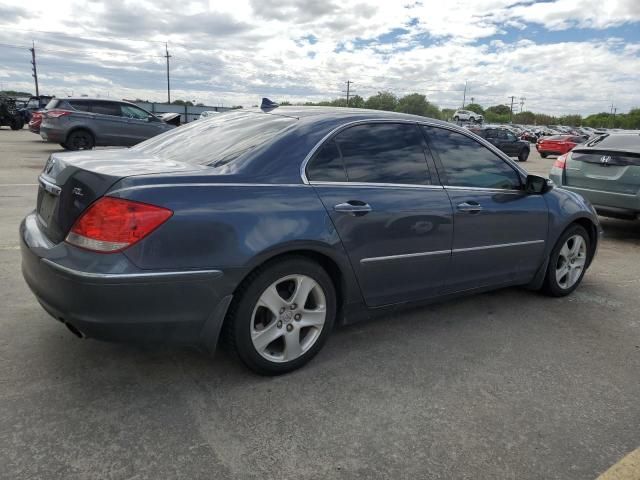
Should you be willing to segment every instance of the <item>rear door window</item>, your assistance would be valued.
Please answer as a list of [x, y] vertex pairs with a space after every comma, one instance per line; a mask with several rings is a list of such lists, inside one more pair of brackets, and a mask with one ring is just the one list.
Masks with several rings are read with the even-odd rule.
[[426, 159], [424, 138], [416, 124], [375, 123], [371, 124], [353, 126], [341, 132], [334, 138], [342, 156], [348, 180], [352, 182], [426, 185], [431, 183]]
[[334, 141], [330, 140], [323, 145], [316, 153], [307, 168], [307, 178], [311, 181], [338, 182], [346, 182], [347, 178], [346, 173], [340, 152], [337, 147]]
[[430, 146], [439, 159], [444, 172], [446, 185], [451, 186], [517, 190], [521, 189], [521, 183], [520, 176], [514, 168], [490, 150], [475, 140], [462, 134], [447, 129], [435, 127], [423, 127], [428, 137]]
[[114, 102], [94, 101], [91, 108], [92, 112], [98, 114], [114, 116], [121, 117], [121, 112], [119, 104]]

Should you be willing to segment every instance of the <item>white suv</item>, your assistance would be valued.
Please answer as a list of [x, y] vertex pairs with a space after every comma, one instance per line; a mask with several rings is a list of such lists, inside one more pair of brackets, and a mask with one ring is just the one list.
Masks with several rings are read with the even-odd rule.
[[483, 116], [474, 112], [466, 110], [457, 110], [453, 116], [453, 120], [457, 122], [464, 121], [475, 123], [482, 123], [483, 119]]

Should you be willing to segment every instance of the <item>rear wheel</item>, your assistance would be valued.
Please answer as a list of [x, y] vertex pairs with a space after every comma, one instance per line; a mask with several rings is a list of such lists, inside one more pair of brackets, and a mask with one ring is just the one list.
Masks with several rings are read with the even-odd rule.
[[548, 154], [546, 153], [540, 153], [541, 157], [543, 158], [547, 158]]
[[459, 122], [459, 118], [460, 117], [456, 116], [454, 117], [453, 118], [453, 119], [455, 122]]
[[76, 130], [69, 134], [69, 135], [64, 143], [63, 147], [69, 150], [89, 150], [93, 148], [95, 144], [94, 136], [89, 131], [85, 130]]
[[567, 229], [559, 239], [552, 251], [543, 287], [543, 291], [549, 295], [559, 297], [568, 295], [576, 289], [581, 282], [589, 262], [590, 242], [587, 231], [581, 225], [573, 225]]
[[336, 293], [331, 279], [324, 269], [316, 263], [303, 257], [293, 256], [267, 265], [251, 275], [237, 293], [225, 323], [225, 334], [228, 341], [245, 365], [255, 372], [265, 375], [276, 375], [286, 373], [301, 367], [313, 358], [322, 347], [332, 329], [336, 314]]
[[521, 150], [518, 156], [518, 161], [522, 162], [526, 162], [528, 158], [530, 151], [527, 149], [525, 148]]

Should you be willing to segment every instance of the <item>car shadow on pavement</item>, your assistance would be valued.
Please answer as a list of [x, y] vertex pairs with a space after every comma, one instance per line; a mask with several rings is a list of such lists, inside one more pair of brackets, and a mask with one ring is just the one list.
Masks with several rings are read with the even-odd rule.
[[640, 220], [626, 220], [609, 218], [599, 217], [604, 233], [605, 239], [614, 239], [633, 244], [640, 244]]

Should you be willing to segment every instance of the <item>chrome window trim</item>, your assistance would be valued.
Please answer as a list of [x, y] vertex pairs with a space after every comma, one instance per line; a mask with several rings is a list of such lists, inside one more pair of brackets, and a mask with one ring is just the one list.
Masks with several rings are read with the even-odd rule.
[[390, 187], [395, 188], [399, 187], [406, 188], [432, 189], [437, 190], [441, 190], [445, 187], [439, 185], [406, 184], [362, 182], [343, 182], [321, 181], [310, 181], [308, 185], [317, 186], [326, 186], [349, 187], [358, 187], [362, 188], [371, 187]]
[[[300, 176], [304, 184], [311, 184], [306, 175], [306, 168], [309, 161], [320, 147], [328, 140], [342, 130], [356, 125], [370, 123], [399, 123], [414, 124], [420, 126], [425, 126], [448, 129], [454, 132], [462, 134], [476, 141], [487, 148], [513, 168], [525, 178], [528, 174], [524, 169], [514, 162], [500, 150], [492, 144], [481, 137], [476, 135], [469, 131], [454, 125], [437, 122], [431, 122], [427, 120], [388, 119], [372, 118], [349, 121], [336, 127], [329, 132], [319, 141], [314, 146], [305, 157], [302, 162], [300, 168]], [[335, 182], [338, 183], [350, 183], [348, 182]]]
[[513, 242], [511, 243], [490, 245], [474, 247], [463, 248], [453, 249], [452, 253], [461, 253], [473, 251], [501, 248], [517, 246], [521, 246], [545, 243], [545, 240], [533, 240], [531, 241]]
[[427, 256], [462, 253], [466, 252], [502, 248], [517, 246], [533, 245], [534, 244], [546, 243], [546, 240], [531, 240], [533, 241], [511, 242], [513, 243], [497, 244], [474, 247], [445, 250], [412, 253], [375, 257], [362, 258], [359, 263], [363, 264], [384, 261], [418, 257]]
[[131, 273], [97, 273], [81, 271], [64, 266], [45, 258], [41, 258], [42, 262], [55, 269], [70, 275], [84, 279], [109, 280], [130, 280], [156, 278], [170, 278], [182, 276], [189, 276], [206, 275], [217, 278], [223, 275], [223, 271], [214, 269], [208, 270], [193, 270], [171, 271], [162, 271]]
[[459, 186], [454, 186], [446, 185], [443, 187], [450, 190], [465, 190], [485, 192], [507, 193], [514, 194], [522, 194], [520, 195], [527, 193], [523, 190], [507, 189], [492, 188], [484, 187]]
[[418, 252], [419, 253], [402, 254], [385, 256], [365, 258], [361, 259], [360, 262], [362, 264], [384, 261], [401, 259], [419, 257], [423, 256], [444, 255], [444, 254], [449, 255], [451, 254], [451, 250], [439, 250], [441, 251]]

